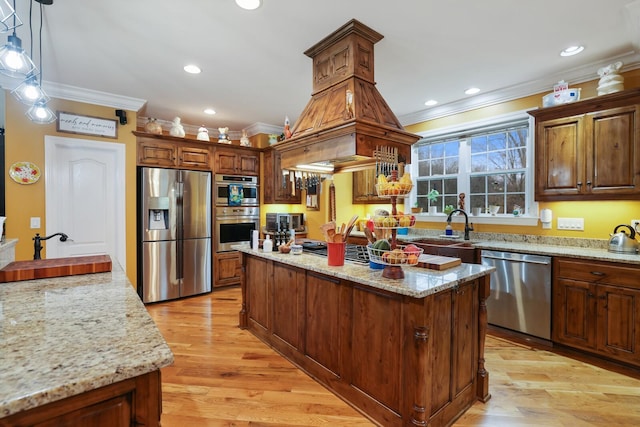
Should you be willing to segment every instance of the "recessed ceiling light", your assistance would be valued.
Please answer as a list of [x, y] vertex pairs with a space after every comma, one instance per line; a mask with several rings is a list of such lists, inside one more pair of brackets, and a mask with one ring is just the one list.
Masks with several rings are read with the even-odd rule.
[[242, 8], [248, 10], [254, 10], [261, 6], [261, 0], [236, 0], [237, 5]]
[[477, 93], [480, 92], [480, 89], [475, 87], [471, 87], [471, 88], [466, 89], [464, 93], [468, 95], [472, 95]]
[[216, 111], [212, 108], [206, 108], [204, 111], [205, 114], [214, 115], [216, 114]]
[[572, 56], [577, 54], [583, 51], [585, 47], [581, 46], [571, 46], [561, 51], [560, 56], [564, 56], [564, 57], [568, 56]]
[[432, 99], [425, 102], [426, 107], [427, 106], [433, 106], [437, 104], [439, 102], [437, 101]]
[[184, 71], [191, 74], [197, 74], [201, 73], [201, 69], [196, 65], [192, 64], [190, 64], [183, 67]]

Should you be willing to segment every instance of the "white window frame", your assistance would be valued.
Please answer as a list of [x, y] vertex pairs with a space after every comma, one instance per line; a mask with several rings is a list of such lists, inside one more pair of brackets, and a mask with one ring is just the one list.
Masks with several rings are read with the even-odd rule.
[[[518, 216], [503, 213], [493, 216], [484, 214], [480, 216], [469, 216], [470, 222], [482, 224], [537, 226], [539, 218], [539, 206], [534, 197], [534, 176], [534, 168], [535, 121], [525, 110], [515, 112], [480, 120], [467, 122], [434, 130], [417, 133], [424, 138], [435, 138], [457, 133], [496, 126], [507, 125], [512, 122], [526, 120], [530, 123], [527, 141], [527, 159], [525, 195], [528, 211]], [[424, 212], [416, 215], [416, 221], [421, 222], [431, 222], [442, 223], [447, 216], [443, 213], [432, 215]], [[460, 149], [460, 168], [468, 175], [470, 168], [466, 156], [462, 155], [464, 150], [469, 150], [468, 144], [464, 144]], [[410, 212], [410, 207], [414, 205], [417, 197], [416, 185], [407, 199], [405, 197], [405, 212]], [[418, 177], [418, 166], [416, 162], [407, 166], [413, 177]], [[418, 159], [417, 148], [415, 145], [412, 149], [412, 159]], [[468, 193], [468, 182], [459, 187], [460, 191]], [[464, 216], [460, 215], [453, 222], [464, 222]]]

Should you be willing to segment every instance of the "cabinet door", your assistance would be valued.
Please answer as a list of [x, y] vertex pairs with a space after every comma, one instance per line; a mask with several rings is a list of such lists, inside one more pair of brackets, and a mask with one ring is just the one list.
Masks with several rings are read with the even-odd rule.
[[375, 169], [365, 169], [367, 170], [357, 171], [352, 173], [352, 203], [356, 204], [375, 203], [388, 203], [390, 199], [384, 199], [377, 196], [375, 184], [377, 182], [375, 174]]
[[262, 258], [250, 257], [246, 257], [245, 272], [247, 282], [252, 285], [247, 287], [246, 296], [246, 310], [248, 314], [249, 322], [259, 325], [262, 332], [270, 330], [271, 323], [269, 307], [271, 303], [270, 299], [271, 285], [273, 282], [273, 263]]
[[640, 363], [640, 290], [631, 289], [615, 286], [599, 285], [597, 289], [598, 306], [597, 325], [597, 350], [616, 359], [636, 364]]
[[553, 313], [553, 340], [559, 343], [587, 349], [596, 349], [596, 328], [595, 324], [596, 308], [596, 294], [595, 285], [588, 282], [557, 278], [554, 284]]
[[223, 173], [234, 174], [238, 173], [237, 166], [236, 167], [237, 156], [234, 151], [226, 150], [216, 149], [215, 154], [215, 173]]
[[536, 126], [535, 161], [535, 194], [536, 200], [553, 200], [553, 196], [577, 195], [583, 191], [584, 184], [584, 152], [582, 146], [583, 116], [570, 117], [539, 122]]
[[273, 311], [272, 334], [280, 339], [278, 347], [282, 352], [287, 352], [289, 346], [296, 350], [300, 351], [303, 340], [305, 281], [305, 272], [283, 264], [274, 263], [273, 281], [272, 304]]
[[283, 175], [281, 168], [280, 158], [280, 154], [273, 149], [264, 153], [264, 179], [262, 180], [264, 184], [264, 204], [278, 203], [295, 204], [300, 204], [302, 200], [301, 195], [301, 190], [294, 188], [289, 178], [289, 175]]
[[221, 252], [214, 255], [215, 264], [214, 269], [215, 280], [214, 285], [216, 287], [235, 285], [239, 284], [241, 279], [241, 257], [239, 252], [235, 251], [228, 252]]
[[177, 165], [177, 149], [175, 145], [171, 143], [153, 142], [145, 142], [138, 144], [138, 165], [159, 166], [163, 166], [172, 167]]
[[181, 167], [193, 169], [201, 169], [210, 170], [210, 149], [185, 146], [178, 147], [178, 165]]
[[259, 175], [259, 155], [255, 154], [242, 153], [238, 155], [238, 163], [240, 171], [243, 175]]
[[586, 180], [586, 190], [593, 194], [640, 194], [640, 148], [638, 144], [639, 139], [636, 131], [639, 127], [638, 119], [640, 107], [636, 106], [617, 108], [586, 115], [586, 136], [585, 140], [591, 142], [587, 146], [587, 159], [592, 160], [587, 163]]

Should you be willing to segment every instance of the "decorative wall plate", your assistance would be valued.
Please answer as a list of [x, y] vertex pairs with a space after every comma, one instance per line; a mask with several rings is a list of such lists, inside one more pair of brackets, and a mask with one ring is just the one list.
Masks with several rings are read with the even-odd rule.
[[17, 162], [10, 166], [9, 173], [10, 177], [16, 182], [22, 184], [32, 184], [38, 181], [40, 177], [41, 173], [39, 168], [34, 164], [30, 162]]

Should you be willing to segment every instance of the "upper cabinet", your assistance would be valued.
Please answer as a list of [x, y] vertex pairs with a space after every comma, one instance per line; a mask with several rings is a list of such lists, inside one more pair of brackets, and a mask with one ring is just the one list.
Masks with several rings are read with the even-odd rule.
[[137, 137], [137, 165], [162, 167], [211, 170], [211, 149], [206, 143], [193, 141], [188, 141], [173, 137], [166, 137], [134, 131], [134, 133]]
[[237, 148], [227, 146], [225, 147], [216, 147], [214, 157], [214, 169], [216, 173], [240, 175], [259, 175], [259, 151], [255, 151], [245, 147]]
[[640, 195], [640, 88], [606, 95], [570, 104], [530, 111], [536, 122], [535, 141], [535, 192], [536, 200], [546, 201], [559, 200], [582, 200], [623, 199]]
[[389, 199], [387, 197], [386, 199], [378, 197], [376, 190], [376, 185], [377, 181], [375, 173], [376, 173], [375, 169], [367, 169], [360, 171], [352, 172], [352, 204], [369, 204], [374, 203], [376, 204], [389, 203]]
[[280, 153], [271, 148], [269, 148], [264, 151], [263, 165], [264, 175], [262, 182], [263, 188], [263, 202], [267, 204], [281, 203], [286, 204], [300, 204], [302, 200], [300, 189], [295, 188], [291, 181], [288, 173], [283, 175], [280, 160]]

